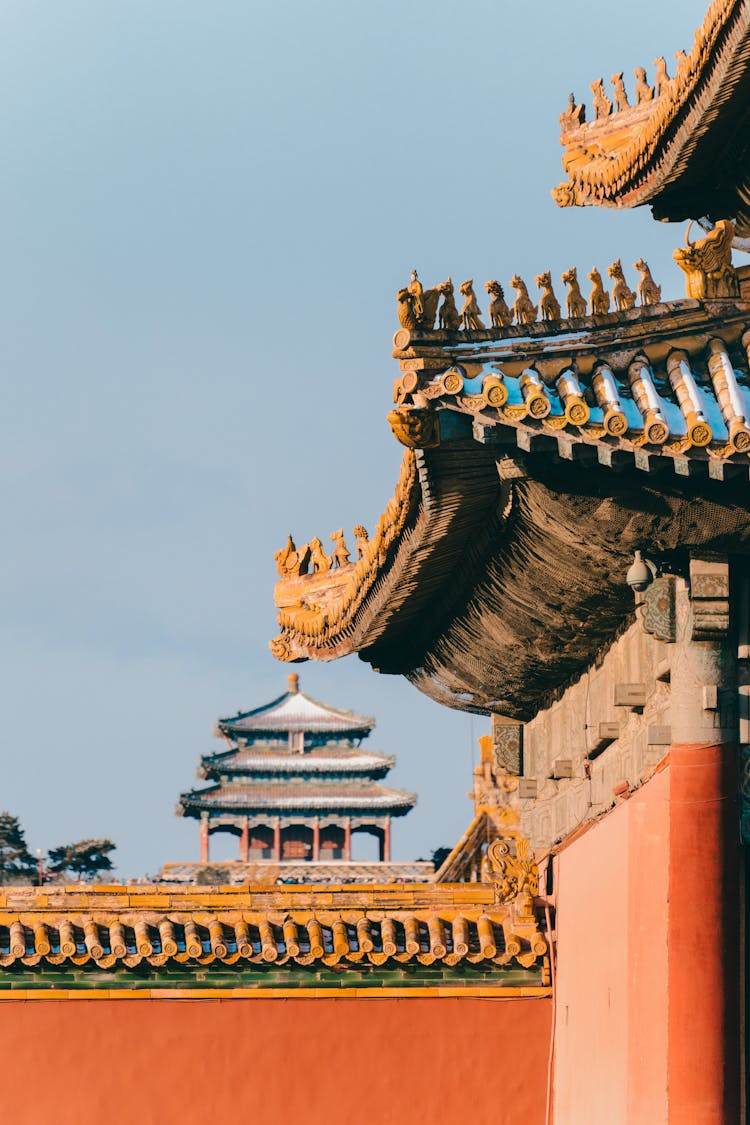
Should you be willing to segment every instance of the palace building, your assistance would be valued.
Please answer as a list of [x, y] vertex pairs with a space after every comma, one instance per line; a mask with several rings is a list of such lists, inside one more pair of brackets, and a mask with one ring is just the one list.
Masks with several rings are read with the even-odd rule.
[[[552, 191], [559, 206], [650, 206], [658, 219], [695, 221], [673, 254], [687, 295], [663, 301], [659, 271], [638, 254], [563, 275], [559, 298], [549, 271], [537, 275], [534, 300], [523, 277], [486, 281], [487, 316], [470, 282], [433, 284], [414, 274], [397, 294], [391, 429], [404, 450], [400, 479], [371, 533], [357, 526], [355, 562], [339, 529], [331, 557], [317, 535], [276, 553], [278, 632], [270, 647], [280, 662], [331, 661], [356, 652], [377, 671], [401, 675], [439, 704], [491, 717], [474, 778], [474, 818], [431, 882], [263, 884], [0, 888], [0, 1043], [25, 1082], [4, 1097], [7, 1118], [28, 1121], [28, 1087], [38, 1074], [38, 1043], [55, 1042], [33, 1104], [50, 1115], [63, 1103], [70, 1116], [117, 1089], [116, 1120], [124, 1122], [147, 1107], [155, 1119], [197, 1121], [212, 1116], [282, 1114], [337, 1125], [357, 1119], [555, 1125], [733, 1125], [747, 1119], [748, 901], [746, 847], [750, 834], [750, 271], [737, 257], [750, 248], [750, 0], [713, 0], [689, 52], [679, 51], [673, 76], [662, 57], [628, 87], [621, 73], [591, 82], [593, 109], [571, 98], [560, 119], [566, 180]], [[387, 859], [387, 818], [409, 811], [413, 798], [380, 785], [393, 761], [360, 748], [371, 722], [313, 703], [293, 682], [280, 700], [219, 723], [228, 749], [202, 760], [206, 787], [182, 795], [180, 809], [200, 821], [204, 867], [212, 831], [237, 835], [242, 865], [343, 866], [352, 831], [378, 832]]]
[[[210, 860], [210, 836], [220, 831], [239, 838], [238, 861], [223, 865], [233, 882], [289, 880], [324, 881], [346, 878], [353, 881], [419, 880], [428, 878], [433, 866], [425, 862], [391, 864], [391, 818], [407, 814], [416, 802], [416, 796], [380, 784], [395, 763], [396, 758], [362, 748], [361, 744], [373, 731], [375, 720], [322, 704], [300, 691], [297, 674], [288, 675], [288, 692], [262, 707], [218, 721], [216, 734], [227, 742], [227, 750], [203, 757], [197, 774], [212, 784], [180, 795], [177, 814], [200, 820], [200, 865], [169, 863], [162, 870], [163, 879], [180, 882], [194, 878]], [[377, 839], [380, 861], [352, 863], [352, 835], [365, 833]]]
[[746, 861], [742, 843], [750, 842], [748, 689], [750, 649], [750, 267], [734, 261], [733, 252], [750, 249], [750, 2], [716, 0], [672, 77], [660, 58], [652, 84], [639, 68], [633, 94], [615, 74], [611, 98], [596, 79], [592, 120], [573, 96], [561, 119], [566, 181], [552, 192], [559, 206], [651, 206], [657, 218], [699, 221], [673, 256], [685, 280], [686, 298], [667, 302], [644, 257], [564, 274], [560, 299], [549, 272], [536, 276], [537, 299], [518, 275], [511, 279], [512, 300], [497, 279], [486, 282], [490, 313], [486, 323], [471, 281], [462, 283], [460, 311], [450, 281], [431, 286], [415, 276], [399, 291], [391, 429], [405, 449], [400, 480], [358, 562], [334, 569], [310, 565], [311, 543], [277, 556], [279, 634], [270, 644], [279, 660], [329, 660], [355, 652], [379, 671], [401, 675], [440, 704], [492, 716], [492, 764], [507, 803], [501, 822], [479, 815], [439, 877], [484, 873], [497, 847], [536, 858], [541, 893], [534, 899], [552, 943], [552, 1046], [546, 1119], [559, 1123], [739, 1122], [746, 1069]]

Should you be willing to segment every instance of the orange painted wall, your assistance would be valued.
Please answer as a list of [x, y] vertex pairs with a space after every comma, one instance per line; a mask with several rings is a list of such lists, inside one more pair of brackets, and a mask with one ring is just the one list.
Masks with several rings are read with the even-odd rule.
[[585, 1122], [605, 1122], [609, 1125], [633, 1125], [636, 1121], [656, 1125], [667, 1121], [668, 997], [667, 944], [668, 924], [669, 769], [665, 769], [558, 856], [556, 873], [558, 957], [554, 1095], [555, 1125], [581, 1125]]
[[0, 1055], [3, 1059], [2, 1119], [20, 1125], [174, 1125], [206, 1125], [210, 1122], [266, 1122], [297, 1121], [306, 1125], [428, 1125], [438, 1121], [443, 1125], [543, 1125], [551, 1012], [550, 1000], [420, 999], [344, 1000], [296, 999], [3, 1001], [0, 1005]]

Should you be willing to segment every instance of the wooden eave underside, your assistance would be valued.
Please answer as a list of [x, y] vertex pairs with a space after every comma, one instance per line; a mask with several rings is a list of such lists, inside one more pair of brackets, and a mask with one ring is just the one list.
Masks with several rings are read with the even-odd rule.
[[[458, 441], [424, 453], [426, 483], [441, 527], [432, 553], [412, 550], [412, 542], [405, 542], [378, 586], [378, 597], [365, 606], [351, 642], [341, 638], [330, 648], [306, 651], [305, 656], [327, 659], [355, 650], [379, 671], [403, 675], [437, 701], [461, 709], [528, 719], [546, 698], [588, 666], [633, 612], [633, 596], [623, 580], [635, 549], [649, 544], [653, 553], [677, 565], [691, 546], [747, 552], [750, 542], [749, 483], [691, 482], [693, 494], [686, 494], [676, 478], [660, 476], [656, 482], [636, 471], [597, 471], [532, 454], [525, 459], [526, 477], [503, 487], [493, 458], [494, 492], [488, 492], [487, 447]], [[460, 523], [444, 518], [443, 497], [450, 511], [459, 506], [464, 516]], [[457, 457], [462, 464], [460, 482], [449, 471]], [[468, 470], [473, 464], [478, 470], [474, 481]]]
[[433, 586], [434, 601], [420, 625], [412, 623], [410, 647], [398, 633], [390, 644], [360, 654], [386, 671], [399, 672], [438, 702], [463, 709], [497, 713], [524, 720], [593, 661], [633, 613], [633, 598], [623, 579], [635, 549], [649, 543], [653, 552], [677, 565], [689, 546], [747, 550], [750, 542], [749, 489], [745, 481], [735, 489], [705, 484], [706, 497], [686, 496], [675, 485], [653, 484], [632, 471], [603, 478], [576, 465], [552, 464], [545, 457], [533, 456], [526, 459], [527, 478], [514, 482], [509, 514], [482, 552], [467, 554], [463, 586], [472, 593], [458, 605], [443, 608], [440, 587]]
[[698, 42], [691, 53], [693, 70], [681, 84], [673, 78], [670, 92], [662, 98], [583, 125], [562, 136], [565, 152], [562, 163], [569, 178], [554, 194], [560, 204], [630, 207], [651, 203], [656, 218], [674, 221], [705, 216], [713, 220], [729, 217], [736, 218], [738, 236], [750, 236], [750, 144], [748, 140], [750, 79], [750, 2], [746, 0], [724, 0], [724, 12], [713, 34], [712, 48], [702, 54]]
[[[681, 573], [689, 550], [720, 550], [746, 554], [750, 549], [750, 487], [748, 454], [733, 454], [724, 437], [705, 448], [690, 447], [676, 406], [661, 368], [673, 347], [685, 349], [707, 404], [719, 411], [704, 363], [708, 343], [719, 338], [732, 354], [737, 377], [748, 387], [747, 361], [739, 341], [750, 319], [747, 303], [725, 301], [659, 306], [585, 322], [577, 333], [564, 324], [467, 333], [431, 333], [400, 340], [402, 367], [417, 364], [413, 395], [401, 396], [403, 410], [437, 415], [442, 435], [438, 447], [417, 449], [410, 519], [353, 616], [339, 623], [333, 611], [317, 616], [313, 608], [326, 575], [294, 580], [295, 598], [307, 583], [311, 603], [299, 617], [292, 607], [279, 613], [285, 644], [295, 659], [331, 659], [354, 651], [380, 671], [403, 675], [431, 697], [456, 708], [526, 719], [583, 672], [633, 615], [633, 598], [624, 575], [637, 547]], [[639, 429], [613, 439], [594, 418], [582, 426], [567, 425], [553, 388], [560, 371], [574, 365], [586, 395], [597, 362], [610, 363], [620, 396], [626, 397], [628, 364], [647, 351], [672, 440], [658, 447], [648, 445]], [[502, 377], [508, 387], [531, 362], [544, 381], [546, 394], [558, 412], [538, 422], [512, 406], [489, 409], [480, 394], [446, 393], [441, 371], [487, 372], [483, 379]], [[276, 590], [283, 603], [284, 581]]]

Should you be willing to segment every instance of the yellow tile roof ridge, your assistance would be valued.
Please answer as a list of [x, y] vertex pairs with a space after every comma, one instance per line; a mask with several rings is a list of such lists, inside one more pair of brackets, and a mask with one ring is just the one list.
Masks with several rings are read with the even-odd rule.
[[234, 894], [205, 895], [190, 901], [190, 895], [115, 895], [116, 903], [75, 893], [54, 897], [52, 902], [39, 902], [32, 896], [0, 908], [0, 989], [3, 969], [23, 965], [43, 972], [45, 964], [134, 968], [143, 962], [159, 969], [170, 963], [266, 965], [273, 964], [379, 967], [391, 959], [431, 965], [442, 962], [450, 969], [459, 962], [543, 971], [548, 953], [547, 941], [536, 919], [520, 901], [496, 902], [495, 886], [441, 885], [431, 897], [414, 895], [422, 884], [388, 902], [367, 895], [313, 895], [294, 904], [282, 893], [261, 904]]
[[656, 89], [643, 86], [644, 100], [633, 106], [626, 104], [612, 111], [612, 103], [604, 96], [592, 122], [580, 122], [583, 106], [561, 116], [561, 142], [565, 147], [563, 165], [570, 179], [552, 190], [558, 206], [589, 205], [636, 206], [653, 198], [678, 175], [688, 161], [705, 128], [727, 98], [722, 86], [727, 83], [731, 89], [737, 80], [732, 71], [736, 61], [741, 64], [750, 28], [750, 3], [746, 0], [713, 0], [697, 33], [689, 55], [682, 54], [674, 79], [664, 73], [658, 80]]

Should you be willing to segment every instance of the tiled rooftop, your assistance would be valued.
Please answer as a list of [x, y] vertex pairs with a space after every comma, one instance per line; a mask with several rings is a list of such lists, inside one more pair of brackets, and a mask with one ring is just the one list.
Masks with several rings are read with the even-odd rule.
[[203, 757], [203, 767], [217, 773], [224, 771], [257, 774], [275, 773], [290, 774], [343, 773], [350, 774], [386, 772], [394, 766], [396, 757], [369, 752], [363, 752], [353, 748], [339, 748], [332, 746], [318, 748], [301, 753], [276, 749], [241, 749], [228, 753]]
[[416, 796], [400, 790], [391, 789], [369, 781], [355, 782], [343, 781], [317, 785], [314, 779], [291, 778], [279, 784], [259, 783], [254, 785], [243, 782], [222, 784], [199, 791], [182, 794], [181, 803], [186, 808], [267, 810], [356, 808], [379, 810], [409, 810], [416, 802]]
[[474, 422], [475, 439], [526, 451], [546, 451], [567, 460], [598, 460], [603, 466], [621, 468], [631, 464], [640, 469], [671, 466], [679, 476], [698, 471], [718, 479], [747, 470], [750, 447], [750, 306], [745, 300], [702, 301], [686, 300], [569, 321], [546, 322], [461, 334], [435, 332], [411, 337], [406, 348], [396, 349], [406, 365], [427, 346], [443, 352], [445, 371], [414, 374], [408, 367], [395, 391], [401, 419], [408, 419], [413, 410], [440, 414], [441, 436], [450, 437], [449, 425], [453, 411]]
[[383, 966], [386, 962], [454, 965], [542, 966], [547, 956], [547, 942], [532, 918], [514, 913], [514, 904], [496, 905], [493, 887], [481, 885], [436, 888], [422, 885], [364, 887], [202, 888], [187, 891], [157, 885], [135, 889], [124, 886], [49, 888], [8, 888], [0, 897], [0, 989], [11, 983], [2, 973], [16, 966], [36, 967], [92, 964], [103, 970], [118, 967], [225, 964], [268, 965]]
[[298, 691], [290, 691], [263, 707], [219, 720], [218, 726], [220, 730], [234, 737], [255, 732], [302, 732], [358, 733], [363, 736], [370, 732], [374, 725], [374, 719], [325, 705]]

